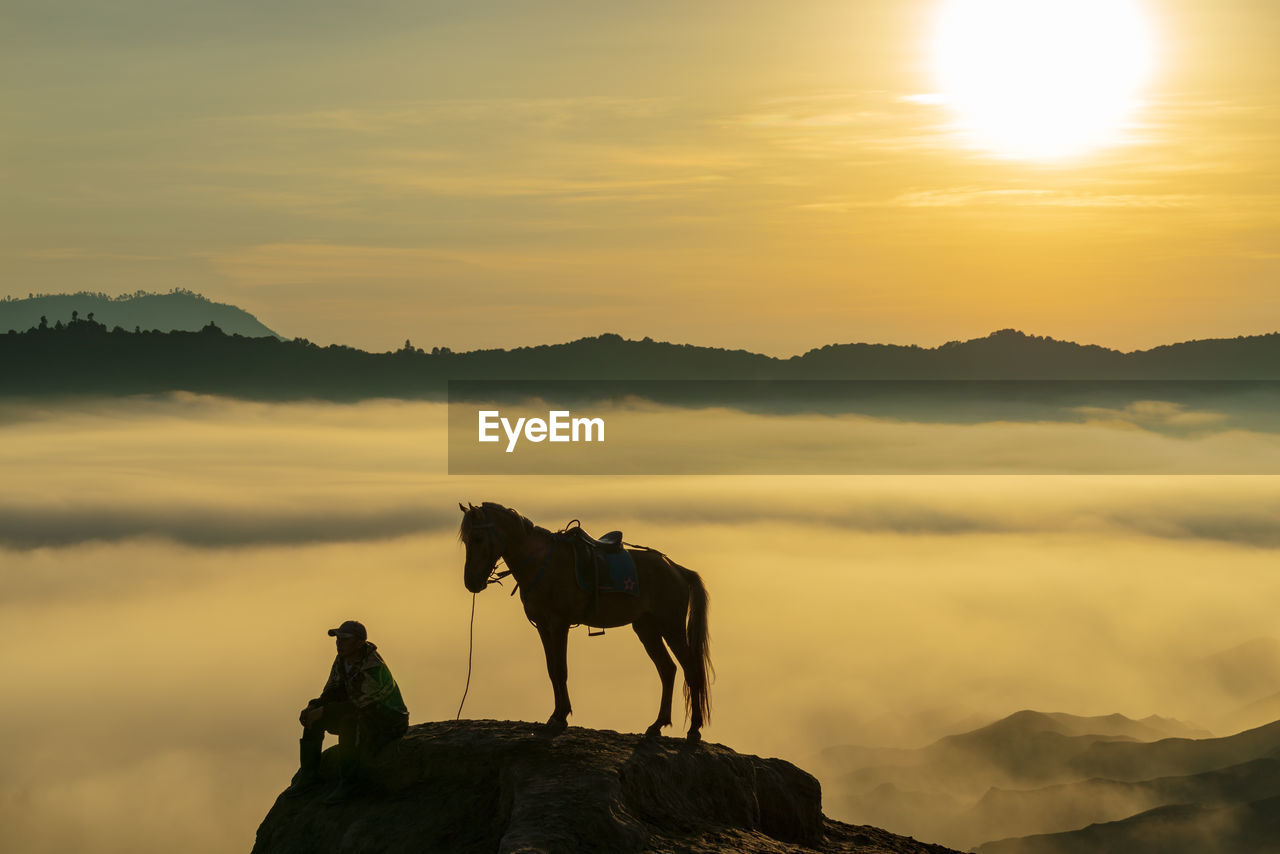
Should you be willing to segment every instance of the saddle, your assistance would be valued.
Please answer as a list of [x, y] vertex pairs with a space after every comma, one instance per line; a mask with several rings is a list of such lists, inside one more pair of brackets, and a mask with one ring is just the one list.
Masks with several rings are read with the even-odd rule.
[[571, 526], [563, 532], [573, 553], [576, 579], [580, 588], [590, 594], [584, 621], [589, 624], [592, 618], [598, 611], [598, 598], [600, 593], [622, 593], [638, 597], [639, 591], [634, 559], [622, 544], [622, 531], [611, 531], [598, 538], [590, 536], [579, 526]]
[[572, 530], [582, 541], [606, 553], [616, 553], [622, 550], [622, 531], [607, 532], [597, 539], [590, 536], [580, 526]]

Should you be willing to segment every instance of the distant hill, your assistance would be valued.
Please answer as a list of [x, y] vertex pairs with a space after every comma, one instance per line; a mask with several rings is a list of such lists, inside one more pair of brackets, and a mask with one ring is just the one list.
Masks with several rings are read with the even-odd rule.
[[[251, 344], [204, 341], [206, 358], [239, 357], [252, 349], [254, 361], [265, 356], [289, 364], [286, 373], [302, 386], [298, 395], [348, 397], [367, 381], [377, 387], [376, 396], [419, 396], [427, 386], [436, 395], [448, 379], [525, 380], [663, 380], [1069, 380], [1092, 381], [1133, 380], [1280, 380], [1280, 332], [1226, 339], [1195, 340], [1128, 352], [1003, 329], [982, 337], [925, 348], [914, 345], [853, 343], [831, 344], [785, 359], [752, 352], [657, 341], [648, 337], [636, 341], [607, 333], [560, 344], [458, 352], [436, 347], [428, 352], [411, 346], [391, 354], [373, 354], [336, 344], [322, 350], [300, 338], [288, 343], [307, 352], [263, 351]], [[213, 302], [191, 291], [176, 289], [166, 294], [140, 292], [114, 297], [99, 293], [49, 294], [0, 301], [0, 336], [10, 329], [19, 334], [36, 327], [43, 315], [50, 327], [90, 316], [109, 331], [119, 327], [124, 331], [195, 332], [211, 324], [230, 338], [281, 337], [237, 306]], [[190, 383], [206, 381], [200, 350], [186, 341], [150, 341], [146, 348], [158, 356], [167, 347], [190, 367]], [[60, 341], [67, 358], [119, 358], [129, 348], [113, 346], [108, 354], [84, 346], [91, 342], [84, 334]], [[325, 373], [336, 367], [338, 376], [325, 388]], [[224, 388], [182, 388], [186, 390], [236, 391]], [[104, 367], [128, 369], [126, 364]]]
[[1119, 714], [1089, 717], [1058, 713], [1045, 713], [1024, 709], [990, 725], [971, 732], [942, 739], [939, 744], [964, 747], [968, 749], [984, 749], [1008, 740], [1024, 737], [1029, 733], [1049, 732], [1068, 737], [1101, 736], [1149, 741], [1173, 737], [1194, 738], [1210, 738], [1211, 733], [1176, 720], [1153, 715], [1141, 720], [1134, 720]]
[[1280, 720], [1280, 693], [1276, 693], [1233, 711], [1224, 717], [1223, 724], [1227, 730], [1238, 731], [1257, 727], [1264, 721]]
[[1280, 854], [1280, 796], [1247, 803], [1224, 806], [1208, 806], [1200, 804], [1180, 804], [1161, 807], [1115, 822], [1095, 824], [1074, 831], [993, 842], [977, 847], [978, 854], [1182, 854]]
[[1065, 380], [1178, 379], [1280, 379], [1280, 332], [1257, 336], [1184, 342], [1131, 353], [1026, 334], [1014, 329], [1002, 329], [983, 338], [950, 342], [932, 350], [911, 346], [868, 344], [828, 345], [789, 360], [805, 378], [876, 379], [1048, 379]]
[[[15, 369], [0, 371], [0, 394], [122, 394], [185, 391], [271, 399], [444, 398], [449, 380], [534, 381], [589, 380], [592, 393], [609, 392], [617, 381], [851, 380], [872, 383], [857, 390], [860, 413], [928, 417], [928, 413], [903, 408], [903, 391], [932, 407], [951, 404], [951, 417], [978, 417], [969, 405], [970, 381], [1018, 381], [1034, 385], [979, 390], [996, 398], [980, 411], [994, 417], [1035, 418], [1038, 410], [1050, 418], [1083, 407], [1122, 409], [1136, 398], [1118, 381], [1175, 382], [1178, 388], [1140, 388], [1138, 398], [1213, 408], [1216, 393], [1242, 394], [1251, 418], [1268, 422], [1280, 419], [1274, 387], [1223, 387], [1223, 383], [1280, 381], [1280, 333], [1212, 342], [1194, 342], [1127, 354], [1003, 330], [985, 338], [928, 349], [882, 345], [843, 345], [784, 359], [748, 352], [601, 335], [556, 345], [454, 352], [446, 348], [421, 349], [410, 345], [393, 352], [375, 354], [339, 345], [320, 347], [304, 339], [280, 340], [263, 327], [262, 337], [226, 331], [220, 323], [203, 320], [198, 331], [148, 332], [148, 324], [111, 325], [86, 300], [75, 324], [49, 318], [47, 329], [33, 324], [0, 336], [0, 365]], [[735, 405], [739, 387], [726, 392], [732, 400], [716, 400], [707, 387], [687, 387], [688, 400], [670, 383], [651, 399], [675, 405]], [[793, 384], [794, 402], [777, 386], [764, 390], [760, 404], [771, 412], [809, 405], [811, 387]], [[218, 305], [187, 294], [168, 295], [207, 313]], [[950, 387], [926, 390], [881, 380], [949, 382]], [[618, 393], [641, 393], [631, 385]]]
[[1095, 743], [1071, 761], [1072, 768], [1082, 778], [1098, 777], [1121, 781], [1139, 781], [1159, 776], [1188, 775], [1224, 768], [1280, 752], [1280, 720], [1267, 725], [1223, 738], [1203, 739], [1170, 738], [1151, 743]]
[[1206, 737], [1210, 734], [1175, 720], [1152, 716], [1139, 721], [1118, 714], [1094, 717], [1024, 710], [972, 731], [945, 737], [919, 750], [868, 750], [860, 748], [829, 748], [823, 756], [830, 765], [844, 769], [844, 785], [863, 790], [888, 783], [907, 790], [923, 787], [960, 794], [979, 794], [992, 786], [1039, 785], [1073, 779], [1077, 776], [1072, 764], [1100, 743], [1120, 742], [1130, 744], [1158, 741], [1171, 738]]
[[[842, 819], [871, 824], [965, 849], [990, 839], [1076, 830], [1090, 823], [1122, 819], [1168, 805], [1196, 804], [1206, 808], [1246, 804], [1280, 795], [1280, 722], [1226, 738], [1207, 738], [1207, 733], [1174, 720], [1156, 717], [1135, 720], [1119, 715], [1089, 717], [1022, 711], [977, 730], [946, 737], [920, 750], [830, 749], [823, 758], [842, 772], [827, 775], [825, 789], [827, 807]], [[1191, 854], [1196, 848], [1134, 848], [1129, 854]]]
[[125, 330], [196, 331], [212, 322], [225, 332], [250, 337], [279, 336], [247, 312], [233, 305], [213, 302], [198, 294], [182, 289], [176, 289], [166, 294], [141, 292], [114, 297], [101, 293], [50, 294], [0, 301], [0, 335], [10, 329], [21, 331], [37, 326], [43, 315], [50, 326], [71, 321], [73, 311], [81, 318], [91, 315], [109, 329], [119, 326]]
[[969, 817], [975, 828], [982, 828], [989, 839], [1069, 831], [1104, 822], [1116, 821], [1163, 806], [1192, 803], [1206, 805], [1239, 804], [1280, 796], [1280, 758], [1262, 758], [1226, 768], [1187, 776], [1157, 778], [1139, 783], [1096, 779], [1033, 790], [991, 789], [972, 810]]

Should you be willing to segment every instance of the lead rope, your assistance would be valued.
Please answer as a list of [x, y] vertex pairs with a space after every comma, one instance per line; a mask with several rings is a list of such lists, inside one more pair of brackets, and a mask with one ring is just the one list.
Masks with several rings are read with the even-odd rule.
[[469, 634], [468, 664], [466, 684], [464, 691], [455, 720], [459, 720], [462, 709], [469, 690], [472, 668], [472, 658], [475, 608], [476, 596], [479, 594], [473, 594]]

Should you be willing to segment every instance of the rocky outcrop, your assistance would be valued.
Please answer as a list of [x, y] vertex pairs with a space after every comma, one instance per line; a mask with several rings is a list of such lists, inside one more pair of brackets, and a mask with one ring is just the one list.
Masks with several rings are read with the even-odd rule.
[[419, 724], [378, 756], [368, 774], [367, 791], [337, 806], [322, 803], [336, 779], [336, 752], [327, 750], [321, 769], [325, 782], [299, 797], [279, 797], [259, 829], [252, 854], [425, 854], [429, 852], [544, 852], [548, 854], [658, 852], [851, 852], [910, 854], [948, 854], [952, 849], [921, 843], [869, 827], [851, 827], [822, 816], [820, 785], [812, 776], [785, 761], [742, 755], [719, 745], [574, 728], [553, 737], [539, 725], [518, 722], [462, 721]]

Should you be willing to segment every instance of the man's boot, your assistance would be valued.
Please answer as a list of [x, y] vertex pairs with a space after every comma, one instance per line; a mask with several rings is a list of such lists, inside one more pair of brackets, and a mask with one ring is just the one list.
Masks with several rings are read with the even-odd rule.
[[322, 745], [321, 740], [302, 737], [299, 742], [300, 758], [299, 769], [292, 778], [291, 784], [285, 791], [284, 796], [289, 797], [296, 797], [312, 789], [319, 781], [319, 766], [321, 757]]
[[339, 743], [339, 785], [321, 801], [327, 805], [339, 804], [350, 800], [358, 794], [360, 790], [359, 769], [357, 751], [348, 739], [348, 744]]

